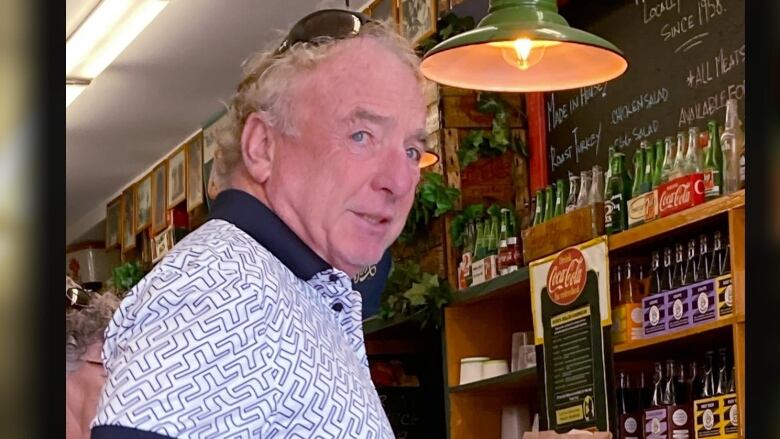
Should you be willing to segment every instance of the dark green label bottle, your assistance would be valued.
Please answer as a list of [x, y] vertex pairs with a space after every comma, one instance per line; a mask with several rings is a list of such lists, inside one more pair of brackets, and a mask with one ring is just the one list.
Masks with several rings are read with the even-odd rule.
[[722, 192], [722, 153], [718, 130], [718, 123], [714, 120], [710, 120], [707, 125], [708, 129], [708, 146], [705, 157], [703, 167], [705, 198], [709, 200], [720, 196]]
[[554, 217], [554, 191], [555, 193], [554, 187], [551, 185], [546, 187], [545, 192], [545, 207], [544, 205], [545, 210], [544, 221], [548, 221]]
[[635, 151], [634, 156], [634, 179], [631, 191], [631, 197], [637, 197], [643, 193], [645, 164], [645, 156], [644, 151], [647, 147], [647, 142], [642, 140], [640, 148]]
[[533, 226], [539, 225], [544, 222], [545, 207], [544, 198], [544, 190], [540, 188], [536, 192], [536, 203], [534, 216], [533, 221]]
[[566, 183], [562, 178], [556, 181], [554, 216], [558, 216], [563, 214], [565, 212], [566, 198], [567, 191], [566, 190]]
[[663, 164], [665, 160], [665, 145], [664, 140], [658, 139], [655, 144], [655, 168], [652, 183], [652, 188], [654, 189], [658, 187], [662, 181], [663, 171]]
[[627, 200], [630, 195], [630, 190], [631, 184], [625, 172], [625, 155], [622, 153], [615, 153], [611, 164], [612, 174], [607, 182], [605, 190], [605, 228], [608, 234], [616, 233], [621, 231], [627, 229]]

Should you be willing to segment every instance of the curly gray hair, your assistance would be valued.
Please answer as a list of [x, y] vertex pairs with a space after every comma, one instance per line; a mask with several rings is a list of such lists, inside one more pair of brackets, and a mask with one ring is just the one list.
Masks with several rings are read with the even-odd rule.
[[120, 299], [113, 293], [109, 291], [101, 294], [95, 294], [89, 304], [83, 309], [66, 314], [66, 363], [72, 364], [78, 361], [85, 352], [89, 345], [102, 340], [105, 329], [112, 318], [114, 313], [119, 305]]
[[[326, 36], [310, 43], [296, 43], [281, 55], [274, 54], [279, 44], [274, 45], [271, 49], [254, 54], [242, 63], [244, 74], [236, 91], [231, 98], [228, 106], [227, 120], [224, 127], [215, 134], [217, 145], [214, 168], [220, 181], [227, 183], [230, 176], [242, 157], [240, 141], [245, 121], [251, 113], [257, 112], [261, 114], [265, 122], [285, 135], [294, 137], [298, 133], [291, 119], [293, 104], [290, 100], [290, 86], [296, 76], [312, 70], [321, 62], [334, 53], [332, 49], [338, 40]], [[372, 38], [392, 52], [415, 73], [421, 83], [423, 79], [419, 71], [419, 59], [412, 47], [388, 22], [371, 21], [365, 24], [356, 38]]]

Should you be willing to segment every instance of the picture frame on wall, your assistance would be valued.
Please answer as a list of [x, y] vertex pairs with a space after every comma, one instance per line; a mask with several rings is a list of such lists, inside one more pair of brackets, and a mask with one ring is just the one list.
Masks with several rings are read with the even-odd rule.
[[203, 171], [203, 134], [200, 130], [186, 145], [186, 164], [187, 170], [186, 174], [187, 186], [187, 211], [190, 211], [203, 204], [203, 198], [204, 188], [202, 175]]
[[140, 232], [146, 228], [151, 224], [152, 186], [152, 177], [149, 173], [134, 185], [135, 201], [135, 215], [136, 233]]
[[422, 41], [435, 33], [437, 20], [436, 11], [436, 6], [437, 0], [404, 0], [400, 5], [398, 13], [400, 30], [401, 35], [415, 47]]
[[395, 0], [374, 0], [364, 11], [363, 13], [372, 18], [389, 22], [394, 24], [397, 29], [398, 27], [398, 8]]
[[172, 225], [167, 228], [152, 239], [151, 248], [151, 253], [152, 263], [156, 263], [166, 255], [173, 247], [173, 235], [174, 233]]
[[225, 111], [216, 116], [212, 121], [204, 126], [202, 131], [203, 135], [202, 174], [204, 197], [208, 212], [211, 208], [211, 203], [218, 190], [215, 183], [212, 180], [212, 170], [217, 153], [218, 143], [216, 138], [218, 134], [229, 122], [228, 113]]
[[167, 161], [167, 168], [168, 172], [167, 181], [168, 186], [167, 191], [168, 198], [167, 201], [167, 206], [172, 208], [186, 199], [186, 154], [184, 146], [177, 149], [174, 153], [170, 155]]
[[107, 204], [106, 212], [105, 233], [105, 246], [106, 250], [121, 246], [123, 236], [122, 233], [122, 222], [123, 218], [122, 213], [122, 196], [121, 194]]
[[152, 236], [163, 230], [167, 227], [167, 217], [166, 213], [168, 205], [167, 204], [167, 162], [163, 162], [152, 171], [152, 208], [151, 212], [152, 220]]
[[135, 214], [134, 199], [134, 192], [133, 188], [127, 188], [122, 195], [122, 202], [123, 206], [122, 213], [123, 218], [122, 221], [122, 243], [121, 248], [123, 253], [135, 248], [136, 244]]

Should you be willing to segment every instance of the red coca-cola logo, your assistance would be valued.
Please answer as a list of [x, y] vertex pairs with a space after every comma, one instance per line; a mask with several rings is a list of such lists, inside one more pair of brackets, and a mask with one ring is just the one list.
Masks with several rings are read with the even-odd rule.
[[562, 306], [568, 305], [577, 299], [583, 290], [586, 282], [586, 277], [587, 269], [584, 256], [577, 248], [569, 248], [562, 251], [553, 261], [548, 272], [547, 279], [547, 284], [548, 294], [551, 300], [555, 303]]
[[663, 210], [683, 205], [688, 205], [691, 203], [694, 193], [699, 195], [704, 194], [704, 183], [702, 179], [698, 179], [693, 181], [689, 180], [682, 183], [670, 184], [661, 195], [659, 204], [661, 209]]
[[691, 207], [704, 201], [705, 184], [701, 173], [681, 177], [662, 186], [659, 190], [659, 210], [663, 216]]

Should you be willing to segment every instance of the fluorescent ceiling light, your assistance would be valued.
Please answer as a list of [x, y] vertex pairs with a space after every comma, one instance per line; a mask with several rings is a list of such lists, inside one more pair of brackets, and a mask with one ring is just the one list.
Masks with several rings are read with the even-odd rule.
[[102, 0], [84, 21], [66, 41], [66, 78], [81, 79], [94, 79], [115, 59], [168, 4], [168, 0]]
[[85, 84], [66, 84], [66, 108], [86, 89], [87, 85]]

